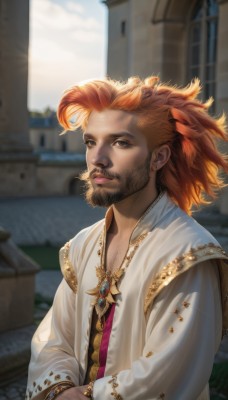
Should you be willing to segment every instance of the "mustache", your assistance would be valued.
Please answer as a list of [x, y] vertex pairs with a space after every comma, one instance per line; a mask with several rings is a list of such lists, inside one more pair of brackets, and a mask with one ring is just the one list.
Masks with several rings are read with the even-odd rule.
[[94, 175], [95, 174], [99, 174], [103, 176], [108, 179], [120, 179], [120, 178], [119, 174], [111, 173], [105, 169], [99, 168], [94, 168], [93, 170], [89, 172], [90, 171], [85, 171], [80, 175], [80, 179], [84, 181], [87, 181], [92, 179]]

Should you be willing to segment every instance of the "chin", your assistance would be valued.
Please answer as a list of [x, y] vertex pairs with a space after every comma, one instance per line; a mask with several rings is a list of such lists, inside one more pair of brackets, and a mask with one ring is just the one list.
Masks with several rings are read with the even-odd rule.
[[94, 189], [90, 189], [85, 193], [86, 200], [89, 204], [93, 206], [108, 207], [114, 204], [118, 203], [124, 199], [125, 197], [121, 191], [115, 192], [109, 191], [105, 189], [99, 188]]

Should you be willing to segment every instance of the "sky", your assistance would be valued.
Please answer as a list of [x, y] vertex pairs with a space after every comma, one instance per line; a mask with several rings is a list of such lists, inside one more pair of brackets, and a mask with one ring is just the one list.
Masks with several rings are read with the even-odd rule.
[[47, 107], [56, 108], [64, 90], [84, 80], [104, 77], [106, 73], [107, 25], [107, 7], [99, 0], [30, 0], [30, 28], [29, 51], [28, 109], [42, 111]]

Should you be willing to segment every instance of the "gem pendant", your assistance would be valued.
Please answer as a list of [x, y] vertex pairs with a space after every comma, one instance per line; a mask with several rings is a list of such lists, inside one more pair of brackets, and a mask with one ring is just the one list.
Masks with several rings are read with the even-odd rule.
[[100, 287], [99, 292], [101, 297], [103, 298], [107, 296], [110, 290], [110, 284], [108, 280], [106, 280], [108, 279], [104, 280]]
[[[106, 275], [106, 277], [100, 285], [99, 289], [98, 296], [95, 306], [97, 313], [100, 319], [104, 314], [105, 314], [109, 307], [110, 303], [108, 300], [109, 299], [110, 301], [110, 282], [109, 280]], [[114, 303], [114, 298], [113, 300], [111, 295], [111, 301], [112, 299]]]

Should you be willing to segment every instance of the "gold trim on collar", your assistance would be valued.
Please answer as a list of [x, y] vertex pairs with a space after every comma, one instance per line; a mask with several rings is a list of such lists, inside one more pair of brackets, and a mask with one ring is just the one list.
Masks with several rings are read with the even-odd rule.
[[196, 248], [192, 248], [189, 252], [182, 255], [178, 257], [169, 263], [164, 267], [161, 270], [155, 277], [150, 285], [145, 298], [144, 305], [144, 313], [148, 312], [148, 309], [152, 304], [156, 296], [160, 293], [162, 289], [166, 286], [175, 278], [195, 265], [206, 260], [211, 259], [221, 259], [228, 260], [228, 256], [224, 250], [219, 246], [212, 243], [203, 245], [199, 246]]
[[60, 255], [60, 264], [62, 273], [64, 277], [64, 278], [69, 286], [76, 295], [77, 292], [77, 288], [78, 284], [75, 272], [72, 264], [69, 258], [70, 243], [68, 241], [60, 250], [59, 257]]

